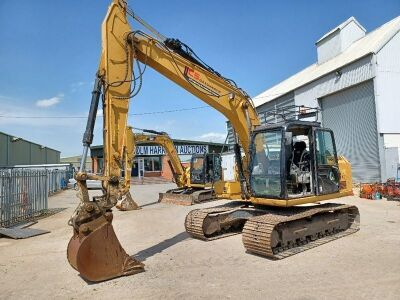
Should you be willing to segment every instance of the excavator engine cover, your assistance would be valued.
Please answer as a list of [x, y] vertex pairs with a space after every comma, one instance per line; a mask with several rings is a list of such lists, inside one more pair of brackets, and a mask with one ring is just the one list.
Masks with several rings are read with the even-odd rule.
[[93, 282], [97, 282], [106, 280], [121, 276], [130, 275], [144, 271], [144, 264], [129, 256], [122, 247], [115, 233], [111, 223], [112, 219], [112, 213], [108, 212], [105, 216], [101, 216], [96, 219], [84, 224], [79, 227], [79, 231], [74, 230], [74, 234], [68, 245], [67, 254], [68, 260], [72, 267], [76, 269], [84, 279]]

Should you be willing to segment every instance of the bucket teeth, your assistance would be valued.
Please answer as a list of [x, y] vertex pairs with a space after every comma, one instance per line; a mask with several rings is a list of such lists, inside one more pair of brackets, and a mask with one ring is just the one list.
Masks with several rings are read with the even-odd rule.
[[78, 232], [75, 231], [69, 243], [67, 252], [68, 260], [72, 267], [76, 269], [84, 279], [94, 282], [102, 281], [121, 276], [130, 275], [144, 271], [144, 264], [129, 256], [122, 247], [110, 222], [103, 216], [81, 225]]
[[116, 207], [118, 210], [125, 211], [137, 210], [141, 209], [139, 205], [134, 201], [129, 191], [124, 197], [123, 199], [118, 201], [116, 205]]

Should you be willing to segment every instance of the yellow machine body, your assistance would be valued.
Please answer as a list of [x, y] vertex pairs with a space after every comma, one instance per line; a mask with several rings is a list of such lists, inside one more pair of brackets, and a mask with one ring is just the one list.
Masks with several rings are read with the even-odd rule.
[[[134, 152], [135, 137], [131, 134], [127, 124], [130, 99], [133, 95], [131, 89], [133, 78], [133, 64], [138, 61], [153, 69], [224, 115], [230, 122], [233, 127], [236, 145], [240, 145], [244, 157], [239, 159], [237, 182], [216, 182], [214, 185], [217, 196], [259, 205], [287, 207], [301, 204], [312, 203], [344, 196], [351, 194], [351, 169], [349, 164], [343, 157], [339, 163], [340, 173], [343, 178], [340, 191], [336, 193], [290, 199], [270, 199], [251, 195], [249, 164], [252, 148], [252, 134], [262, 124], [250, 97], [234, 84], [193, 59], [179, 53], [179, 49], [171, 50], [164, 41], [138, 31], [133, 31], [127, 19], [128, 14], [139, 20], [129, 9], [125, 1], [113, 0], [102, 25], [102, 47], [100, 63], [97, 75], [102, 84], [104, 121], [103, 125], [104, 139], [104, 176], [98, 176], [81, 171], [76, 177], [80, 190], [80, 203], [70, 222], [74, 234], [68, 246], [68, 259], [71, 265], [80, 272], [83, 277], [91, 281], [99, 281], [139, 272], [144, 269], [143, 264], [128, 256], [118, 241], [112, 229], [112, 215], [111, 210], [121, 198], [129, 192], [130, 174]], [[104, 194], [90, 201], [86, 186], [86, 179], [99, 179], [103, 181]], [[181, 177], [179, 184], [188, 183], [187, 170], [180, 169]], [[125, 176], [121, 178], [121, 170], [125, 170]], [[255, 151], [261, 151], [256, 144]], [[172, 155], [175, 148], [170, 148]], [[141, 78], [142, 73], [135, 75]], [[175, 162], [175, 164], [179, 169], [179, 163]], [[100, 246], [101, 252], [96, 252]]]

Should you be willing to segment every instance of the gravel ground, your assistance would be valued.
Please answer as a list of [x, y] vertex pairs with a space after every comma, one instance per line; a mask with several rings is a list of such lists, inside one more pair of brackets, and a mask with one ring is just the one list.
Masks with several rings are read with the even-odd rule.
[[[186, 215], [193, 207], [187, 207], [156, 203], [158, 193], [174, 186], [169, 184], [134, 186], [133, 196], [143, 208], [139, 211], [115, 212], [114, 227], [125, 250], [146, 264], [146, 271], [137, 275], [119, 278], [96, 284], [87, 284], [69, 265], [66, 258], [66, 247], [73, 230], [66, 224], [77, 203], [74, 191], [68, 190], [50, 198], [50, 207], [64, 207], [68, 209], [42, 220], [32, 228], [48, 229], [52, 233], [23, 240], [0, 238], [0, 299], [44, 299], [48, 298], [79, 299], [93, 298], [102, 299], [126, 299], [130, 298], [147, 299], [199, 299], [203, 298], [220, 299], [230, 298], [241, 299], [400, 299], [400, 206], [397, 202], [363, 200], [356, 197], [347, 197], [334, 202], [350, 203], [358, 206], [361, 214], [361, 230], [354, 234], [280, 261], [275, 261], [245, 253], [240, 235], [207, 242], [191, 239], [185, 232], [183, 223]], [[224, 202], [218, 201], [195, 206], [196, 208], [214, 206]]]

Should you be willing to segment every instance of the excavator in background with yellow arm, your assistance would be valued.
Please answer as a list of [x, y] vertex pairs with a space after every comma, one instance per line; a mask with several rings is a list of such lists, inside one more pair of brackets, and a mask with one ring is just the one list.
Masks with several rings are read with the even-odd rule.
[[143, 134], [138, 133], [134, 133], [134, 141], [135, 145], [146, 144], [155, 144], [163, 147], [169, 160], [168, 163], [173, 175], [177, 188], [171, 189], [163, 193], [159, 193], [159, 202], [176, 204], [181, 205], [191, 205], [215, 199], [213, 186], [214, 182], [221, 180], [222, 176], [221, 155], [217, 153], [194, 154], [191, 158], [189, 167], [183, 166], [172, 140], [166, 132], [161, 132], [142, 128]]
[[[225, 77], [208, 65], [187, 45], [176, 39], [167, 39], [132, 11], [125, 1], [113, 0], [102, 25], [102, 50], [85, 133], [83, 139], [83, 153], [80, 172], [75, 175], [80, 189], [80, 202], [69, 222], [73, 229], [73, 235], [68, 245], [67, 254], [69, 262], [85, 280], [96, 282], [143, 271], [144, 265], [126, 253], [115, 234], [112, 224], [112, 209], [120, 198], [129, 191], [129, 177], [133, 154], [132, 149], [133, 133], [126, 128], [130, 99], [136, 96], [142, 84], [143, 74], [148, 66], [152, 68], [223, 114], [233, 126], [235, 142], [234, 149], [239, 182], [217, 181], [214, 186], [217, 195], [232, 192], [234, 201], [228, 201], [226, 205], [192, 210], [186, 217], [185, 224], [186, 230], [192, 237], [204, 240], [210, 240], [241, 233], [244, 246], [248, 252], [274, 259], [281, 259], [352, 233], [359, 229], [359, 213], [357, 207], [351, 205], [319, 202], [345, 196], [352, 195], [352, 180], [350, 163], [343, 157], [337, 156], [333, 132], [321, 126], [317, 120], [309, 121], [310, 115], [318, 116], [318, 111], [302, 107], [293, 109], [291, 113], [275, 112], [280, 121], [273, 124], [262, 124], [250, 96], [232, 80]], [[98, 176], [84, 172], [85, 158], [93, 137], [93, 130], [99, 100], [101, 95], [104, 115], [103, 125], [104, 139], [104, 175]], [[100, 179], [103, 183], [103, 195], [90, 198], [86, 187], [86, 179]], [[132, 29], [128, 20], [130, 16], [147, 29], [149, 33]], [[125, 170], [125, 177], [121, 176], [121, 170]]]

